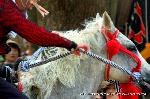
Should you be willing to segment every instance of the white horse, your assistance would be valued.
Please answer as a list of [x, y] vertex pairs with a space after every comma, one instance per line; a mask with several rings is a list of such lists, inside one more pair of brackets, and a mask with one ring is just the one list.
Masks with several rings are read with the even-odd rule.
[[[66, 57], [49, 63], [43, 65], [35, 68], [31, 68], [29, 72], [21, 72], [22, 77], [21, 75], [20, 79], [23, 85], [23, 92], [32, 99], [34, 98], [37, 99], [91, 99], [92, 97], [93, 96], [87, 94], [90, 93], [94, 93], [97, 91], [99, 84], [101, 84], [105, 79], [105, 68], [106, 68], [105, 64], [89, 57], [87, 55], [81, 54], [81, 56], [80, 57], [72, 55]], [[88, 44], [90, 48], [90, 51], [94, 52], [94, 53], [103, 57], [103, 58], [107, 58], [106, 43], [104, 37], [101, 32], [101, 27], [107, 27], [112, 34], [116, 29], [107, 13], [104, 13], [102, 19], [98, 14], [96, 17], [93, 21], [87, 23], [84, 30], [78, 31], [68, 31], [65, 33], [60, 33], [60, 35], [72, 40], [76, 42], [82, 44], [80, 43]], [[136, 48], [132, 41], [130, 40], [125, 36], [121, 33], [120, 32], [117, 38], [117, 39], [121, 44], [123, 46], [128, 49], [129, 49], [139, 57], [142, 62], [142, 71], [141, 71], [143, 75], [147, 75], [150, 70], [149, 66], [139, 53]], [[130, 70], [134, 67], [136, 66], [136, 62], [129, 56], [124, 53], [120, 52], [119, 54], [114, 56], [112, 60], [118, 64]], [[129, 76], [125, 73], [115, 68], [111, 67], [110, 72], [110, 79], [118, 80], [121, 82], [127, 82]], [[62, 48], [48, 48], [43, 52], [44, 56], [48, 56], [49, 57], [52, 55], [62, 54], [62, 53], [66, 52], [66, 50]], [[39, 61], [43, 56], [43, 54], [42, 54], [38, 56]]]

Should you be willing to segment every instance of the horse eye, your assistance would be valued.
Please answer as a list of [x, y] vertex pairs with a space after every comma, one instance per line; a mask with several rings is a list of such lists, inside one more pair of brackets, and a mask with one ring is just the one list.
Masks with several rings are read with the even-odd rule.
[[125, 48], [127, 48], [127, 50], [131, 51], [135, 51], [133, 52], [137, 51], [137, 49], [135, 45], [129, 45]]

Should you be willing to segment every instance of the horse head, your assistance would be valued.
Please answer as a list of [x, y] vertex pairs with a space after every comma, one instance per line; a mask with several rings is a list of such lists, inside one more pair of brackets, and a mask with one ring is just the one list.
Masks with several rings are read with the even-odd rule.
[[[150, 74], [150, 66], [141, 55], [137, 49], [134, 43], [125, 36], [120, 32], [118, 32], [118, 34], [115, 39], [119, 42], [122, 47], [126, 49], [126, 51], [121, 50], [116, 54], [112, 57], [112, 60], [116, 62], [118, 64], [131, 71], [132, 71], [134, 67], [135, 69], [137, 65], [141, 65], [142, 66], [138, 68], [138, 71], [141, 75], [142, 79], [144, 79], [144, 80], [149, 82], [150, 80], [149, 78]], [[110, 34], [115, 35], [114, 32], [118, 30], [117, 29], [114, 25], [111, 19], [107, 13], [106, 11], [103, 15], [103, 25], [105, 32], [104, 34], [107, 42], [107, 39], [109, 42], [110, 38], [109, 36], [108, 38], [107, 32], [112, 33]], [[129, 75], [125, 74], [127, 73], [121, 72], [121, 71], [111, 67], [110, 70], [110, 74], [109, 74], [110, 79], [119, 80], [117, 81], [123, 82], [127, 82], [129, 78]], [[137, 56], [138, 59], [134, 59], [136, 58], [132, 56], [134, 55], [128, 54], [127, 55], [127, 51], [129, 51], [133, 53], [133, 54]], [[141, 64], [137, 62], [137, 60], [141, 62]], [[114, 48], [114, 49], [115, 50], [117, 47]]]

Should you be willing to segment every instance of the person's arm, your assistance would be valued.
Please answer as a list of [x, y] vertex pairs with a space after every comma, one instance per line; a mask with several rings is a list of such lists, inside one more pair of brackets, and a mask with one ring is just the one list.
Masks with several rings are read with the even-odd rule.
[[8, 1], [3, 11], [1, 13], [0, 11], [0, 16], [2, 20], [0, 20], [1, 23], [4, 27], [14, 31], [24, 38], [28, 40], [28, 41], [36, 44], [42, 46], [50, 46], [63, 47], [69, 49], [67, 50], [71, 50], [71, 48], [76, 48], [77, 46], [77, 44], [69, 40], [58, 35], [54, 33], [51, 33], [45, 30], [45, 29], [35, 25], [35, 24], [24, 18], [19, 10], [14, 4], [11, 0], [8, 0]]

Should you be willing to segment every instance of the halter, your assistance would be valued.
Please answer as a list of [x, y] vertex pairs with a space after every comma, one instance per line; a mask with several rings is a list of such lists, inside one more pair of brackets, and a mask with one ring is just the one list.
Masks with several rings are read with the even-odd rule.
[[[141, 70], [141, 61], [136, 55], [125, 48], [116, 40], [118, 39], [116, 39], [119, 34], [119, 30], [116, 29], [114, 33], [114, 34], [108, 31], [106, 28], [102, 27], [102, 33], [106, 41], [107, 51], [108, 52], [107, 56], [109, 60], [112, 60], [113, 56], [117, 55], [120, 51], [125, 53], [126, 54], [127, 54], [136, 61], [137, 65], [136, 67], [132, 69], [132, 72], [140, 72]], [[106, 80], [109, 80], [110, 69], [110, 65], [107, 65], [106, 72]]]
[[[116, 29], [114, 33], [114, 34], [109, 31], [104, 27], [101, 28], [103, 29], [102, 33], [105, 38], [106, 42], [107, 50], [108, 54], [107, 52], [107, 58], [110, 60], [112, 60], [113, 56], [117, 55], [120, 51], [123, 52], [128, 55], [132, 58], [134, 59], [134, 60], [137, 64], [137, 66], [136, 67], [132, 69], [131, 73], [135, 74], [136, 73], [141, 74], [139, 73], [141, 70], [141, 60], [134, 54], [122, 46], [117, 40], [118, 39], [116, 39], [119, 34], [119, 30]], [[118, 86], [116, 88], [116, 92], [127, 93], [141, 93], [142, 91], [137, 87], [135, 83], [133, 83], [133, 79], [131, 75], [127, 84], [119, 83], [121, 84], [114, 84]], [[132, 95], [128, 96], [125, 96], [119, 95], [118, 98], [120, 99], [124, 98], [123, 99], [131, 98], [132, 99], [139, 99], [137, 95], [133, 96]], [[107, 65], [106, 70], [106, 80], [109, 80], [110, 69], [110, 65]], [[137, 81], [140, 82], [138, 81], [142, 82], [141, 78], [140, 80]], [[120, 90], [121, 87], [121, 92]], [[107, 35], [107, 39], [106, 37]], [[141, 85], [140, 83], [139, 85]]]

